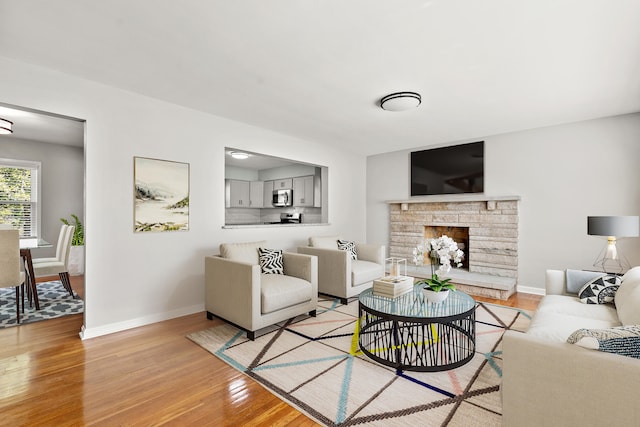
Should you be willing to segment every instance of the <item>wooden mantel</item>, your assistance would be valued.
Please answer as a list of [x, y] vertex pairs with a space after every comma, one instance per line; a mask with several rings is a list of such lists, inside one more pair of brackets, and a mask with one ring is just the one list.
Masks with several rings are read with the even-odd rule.
[[476, 193], [467, 193], [465, 194], [433, 195], [425, 196], [417, 196], [404, 200], [393, 200], [385, 202], [388, 204], [402, 204], [425, 203], [459, 202], [495, 201], [519, 201], [521, 196], [492, 196]]

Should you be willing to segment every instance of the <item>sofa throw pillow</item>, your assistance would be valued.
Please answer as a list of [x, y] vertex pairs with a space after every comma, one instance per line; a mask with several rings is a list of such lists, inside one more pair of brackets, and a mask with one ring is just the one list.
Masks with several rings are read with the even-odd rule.
[[575, 344], [582, 347], [636, 358], [640, 358], [640, 325], [631, 325], [627, 326], [623, 326], [606, 329], [580, 329], [571, 334], [567, 340], [568, 344]]
[[259, 264], [258, 248], [266, 245], [267, 241], [256, 241], [258, 242], [236, 243], [226, 243], [220, 244], [220, 255], [225, 258], [235, 261], [249, 263], [253, 265]]
[[265, 274], [284, 274], [282, 250], [268, 249], [260, 247], [258, 248], [259, 258], [259, 263], [261, 268], [261, 272]]
[[633, 325], [640, 324], [640, 310], [637, 308], [640, 307], [640, 267], [635, 267], [630, 270], [622, 277], [620, 286], [615, 296], [615, 304], [619, 320], [622, 325]]
[[339, 251], [340, 250], [344, 250], [349, 252], [352, 260], [357, 260], [357, 253], [355, 243], [356, 242], [338, 239], [337, 242]]
[[615, 295], [621, 283], [620, 277], [615, 275], [604, 275], [604, 276], [593, 279], [588, 282], [579, 290], [578, 295], [581, 302], [588, 304], [600, 304], [611, 303], [614, 301]]
[[308, 241], [309, 241], [309, 246], [317, 248], [328, 249], [332, 249], [337, 250], [337, 240], [342, 238], [339, 236], [317, 236], [315, 237], [310, 237]]
[[589, 281], [595, 278], [601, 277], [607, 274], [603, 272], [588, 271], [582, 270], [578, 270], [566, 269], [566, 283], [567, 293], [578, 294], [581, 288]]

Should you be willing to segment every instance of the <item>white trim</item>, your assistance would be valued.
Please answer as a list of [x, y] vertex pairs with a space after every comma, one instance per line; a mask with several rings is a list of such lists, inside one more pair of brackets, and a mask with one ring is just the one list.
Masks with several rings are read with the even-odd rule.
[[204, 303], [182, 308], [167, 312], [159, 313], [128, 320], [126, 321], [113, 323], [93, 328], [87, 328], [83, 325], [79, 334], [80, 338], [83, 340], [97, 337], [130, 329], [155, 323], [200, 312], [205, 316], [204, 311]]
[[1, 164], [13, 167], [30, 168], [41, 168], [41, 162], [35, 161], [20, 160], [14, 159], [4, 158], [0, 158], [0, 164]]
[[536, 287], [522, 286], [518, 285], [517, 288], [517, 292], [531, 294], [544, 296], [546, 293], [545, 289]]
[[[34, 237], [41, 238], [41, 206], [42, 202], [41, 197], [41, 175], [42, 163], [39, 161], [33, 161], [4, 158], [0, 158], [0, 167], [4, 166], [9, 167], [28, 169], [35, 170], [35, 195], [36, 201], [35, 200], [36, 207], [35, 218], [36, 220], [35, 229], [34, 231], [32, 226], [32, 234], [35, 230]], [[33, 190], [34, 186], [32, 181], [32, 199], [33, 197]], [[33, 181], [33, 174], [32, 179]]]

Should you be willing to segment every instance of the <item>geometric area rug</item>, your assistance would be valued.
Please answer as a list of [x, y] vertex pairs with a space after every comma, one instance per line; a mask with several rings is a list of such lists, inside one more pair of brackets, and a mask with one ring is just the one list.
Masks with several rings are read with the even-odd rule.
[[[30, 323], [65, 316], [71, 314], [82, 313], [84, 310], [84, 302], [78, 295], [74, 293], [75, 298], [71, 297], [64, 288], [60, 280], [37, 283], [37, 290], [41, 310], [36, 310], [34, 306], [30, 307], [25, 295], [25, 302], [24, 313], [20, 313], [20, 324]], [[17, 325], [16, 316], [15, 288], [0, 288], [0, 328], [5, 328]]]
[[470, 362], [458, 368], [441, 372], [422, 372], [404, 371], [399, 373], [370, 359], [359, 350], [357, 335], [358, 300], [354, 299], [346, 306], [335, 300], [319, 299], [316, 318], [301, 316], [279, 324], [267, 332], [261, 331], [255, 341], [247, 340], [245, 332], [226, 324], [190, 334], [188, 338], [227, 363], [255, 380], [277, 396], [319, 423], [328, 426], [408, 426], [501, 426], [501, 401], [499, 388], [502, 374], [502, 337], [505, 330], [526, 331], [531, 317], [529, 313], [523, 310], [486, 303], [476, 303], [476, 353]]

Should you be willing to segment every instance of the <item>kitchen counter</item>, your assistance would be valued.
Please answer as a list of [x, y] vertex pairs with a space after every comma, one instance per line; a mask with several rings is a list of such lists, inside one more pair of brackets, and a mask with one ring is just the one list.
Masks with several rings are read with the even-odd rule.
[[226, 229], [232, 229], [255, 228], [272, 228], [291, 227], [314, 226], [327, 226], [331, 223], [256, 223], [254, 224], [226, 224], [221, 228]]

